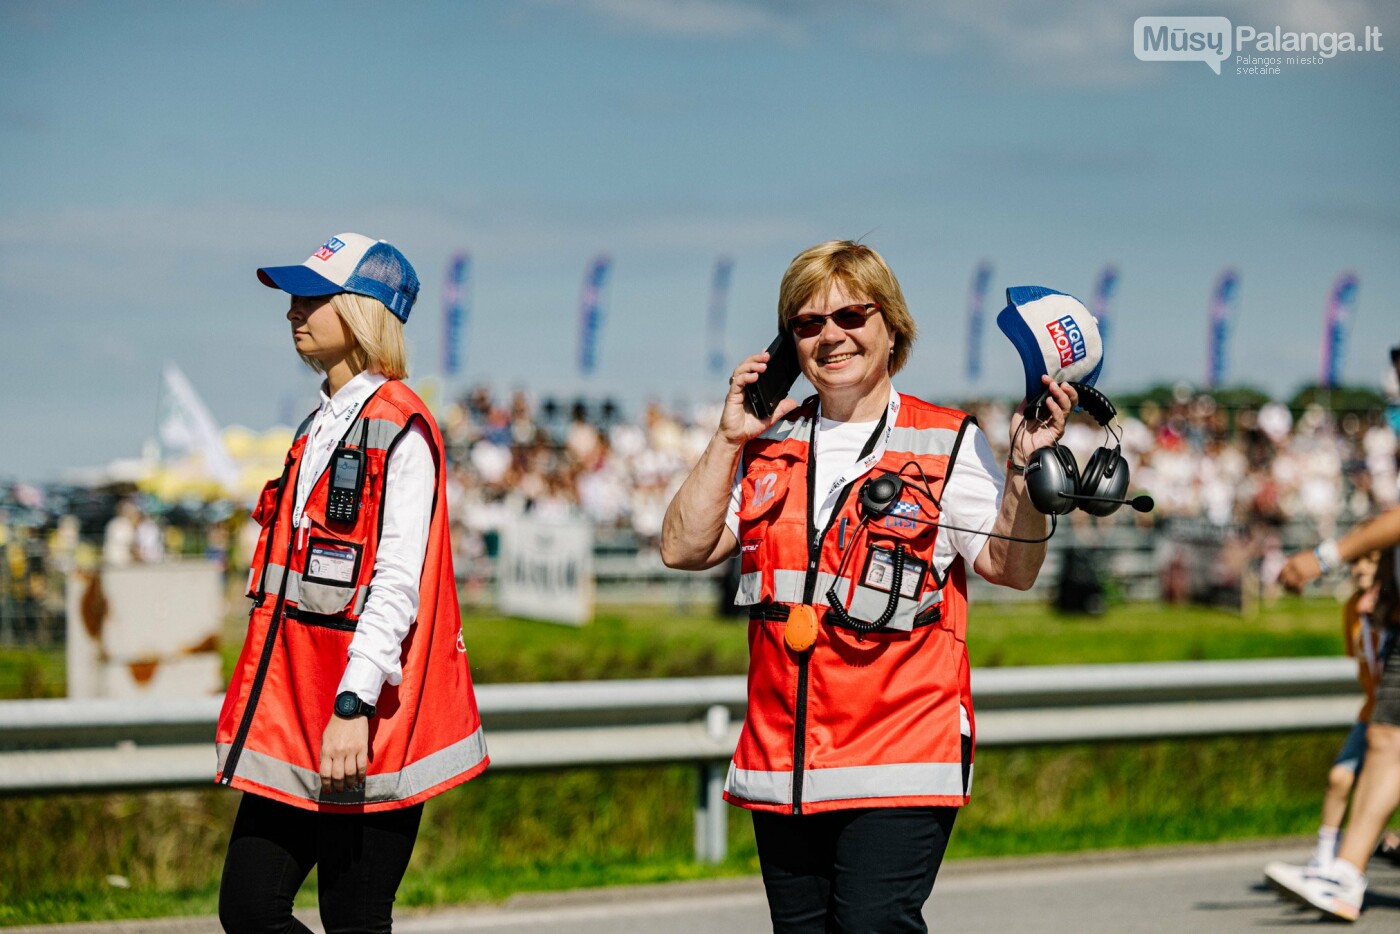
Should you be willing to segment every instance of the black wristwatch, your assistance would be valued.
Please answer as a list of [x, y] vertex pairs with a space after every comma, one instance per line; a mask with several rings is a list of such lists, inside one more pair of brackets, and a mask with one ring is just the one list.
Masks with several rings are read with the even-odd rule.
[[354, 691], [344, 691], [337, 695], [334, 706], [334, 712], [337, 716], [347, 719], [352, 719], [359, 716], [373, 717], [376, 710], [375, 706], [365, 703]]

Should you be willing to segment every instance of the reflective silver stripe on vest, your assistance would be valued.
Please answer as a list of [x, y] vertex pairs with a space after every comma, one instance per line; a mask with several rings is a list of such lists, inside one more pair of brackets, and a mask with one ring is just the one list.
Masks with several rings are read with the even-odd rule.
[[735, 605], [740, 606], [754, 605], [761, 602], [762, 575], [760, 571], [741, 575], [735, 598]]
[[[887, 593], [870, 588], [861, 587], [856, 589], [847, 608], [848, 615], [858, 621], [868, 623], [879, 619], [886, 611], [891, 596]], [[915, 601], [908, 599], [899, 599], [891, 617], [884, 625], [889, 628], [908, 632], [912, 627], [917, 608]]]
[[[971, 770], [969, 766], [969, 787], [966, 793], [963, 787], [963, 766], [961, 762], [907, 763], [803, 770], [803, 802], [834, 801], [875, 798], [937, 796], [961, 797], [970, 792]], [[732, 762], [725, 787], [726, 792], [748, 801], [788, 805], [792, 804], [792, 770], [766, 771], [737, 769]]]
[[[857, 588], [847, 612], [861, 621], [871, 621], [883, 614], [889, 596], [885, 593], [867, 588]], [[804, 594], [805, 572], [777, 570], [774, 574], [774, 601], [782, 603], [802, 603]], [[904, 599], [887, 625], [892, 628], [908, 630], [919, 613], [943, 601], [943, 590], [938, 590], [924, 596], [917, 604]], [[738, 606], [756, 605], [762, 601], [762, 572], [752, 572], [741, 575], [735, 601]], [[827, 606], [826, 592], [836, 582], [838, 595], [844, 595], [850, 587], [852, 581], [847, 577], [837, 578], [831, 574], [823, 572], [818, 574], [817, 585], [813, 600], [814, 606]]]
[[[487, 750], [483, 730], [479, 727], [473, 734], [394, 773], [368, 775], [364, 791], [321, 794], [320, 772], [282, 761], [268, 754], [244, 747], [237, 764], [237, 777], [310, 801], [352, 804], [406, 800], [473, 769], [486, 758]], [[217, 744], [218, 770], [223, 770], [231, 744]]]
[[[806, 575], [806, 571], [774, 570], [774, 601], [782, 603], [803, 603]], [[741, 575], [735, 601], [736, 605], [751, 605], [760, 603], [762, 599], [762, 572], [752, 572]], [[817, 585], [812, 605], [826, 606], [825, 593], [837, 579], [834, 575], [821, 571], [817, 576]], [[849, 587], [850, 579], [842, 577], [842, 587]]]
[[[283, 565], [269, 564], [266, 570], [267, 592], [275, 592], [280, 588], [285, 569]], [[293, 571], [288, 579], [287, 586], [284, 596], [286, 601], [298, 604], [300, 595], [301, 573]], [[356, 617], [362, 613], [366, 604], [370, 589], [369, 585], [362, 585], [357, 588], [356, 596], [351, 611]]]
[[947, 429], [896, 427], [892, 431], [886, 448], [887, 452], [899, 452], [917, 456], [950, 456], [956, 444], [959, 432], [955, 429]]
[[[403, 427], [392, 421], [383, 419], [364, 419], [368, 426], [366, 437], [366, 445], [368, 449], [387, 450], [396, 437], [401, 433]], [[366, 429], [356, 427], [351, 429], [347, 439], [353, 444], [358, 445], [361, 437], [360, 432]]]
[[809, 418], [799, 418], [791, 421], [785, 418], [779, 420], [761, 433], [758, 438], [765, 440], [782, 441], [800, 432], [809, 434], [813, 420]]
[[793, 797], [793, 773], [789, 771], [773, 771], [741, 770], [731, 761], [724, 788], [725, 792], [748, 801], [790, 805]]

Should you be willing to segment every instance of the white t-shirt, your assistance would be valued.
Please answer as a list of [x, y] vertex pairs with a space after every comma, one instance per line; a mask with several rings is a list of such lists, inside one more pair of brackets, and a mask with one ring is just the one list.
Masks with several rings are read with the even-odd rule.
[[[992, 528], [1001, 507], [1004, 477], [1001, 467], [984, 433], [974, 424], [968, 426], [954, 459], [950, 464], [950, 473], [942, 495], [940, 521], [964, 529], [986, 531]], [[841, 474], [856, 463], [878, 422], [842, 422], [820, 417], [815, 440], [817, 451], [815, 489], [825, 489]], [[956, 555], [961, 555], [970, 568], [989, 539], [976, 531], [962, 531], [944, 526], [935, 544], [934, 565], [939, 578], [944, 575]], [[726, 525], [737, 538], [744, 464], [737, 465], [726, 517]], [[839, 493], [837, 489], [819, 506], [816, 525], [820, 530], [829, 521]], [[854, 496], [858, 483], [849, 495]]]

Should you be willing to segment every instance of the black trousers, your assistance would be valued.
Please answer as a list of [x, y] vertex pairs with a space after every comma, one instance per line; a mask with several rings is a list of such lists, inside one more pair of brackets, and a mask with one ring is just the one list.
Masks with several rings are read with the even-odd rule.
[[327, 934], [391, 931], [393, 902], [413, 850], [424, 806], [364, 814], [316, 813], [245, 792], [235, 820], [222, 877], [219, 901], [219, 919], [228, 934], [300, 934], [309, 930], [292, 916], [293, 899], [314, 865], [318, 870], [320, 917]]
[[827, 934], [831, 932], [927, 932], [921, 911], [930, 894], [947, 847], [958, 809], [951, 807], [857, 809], [798, 816], [752, 811], [757, 847], [775, 934]]

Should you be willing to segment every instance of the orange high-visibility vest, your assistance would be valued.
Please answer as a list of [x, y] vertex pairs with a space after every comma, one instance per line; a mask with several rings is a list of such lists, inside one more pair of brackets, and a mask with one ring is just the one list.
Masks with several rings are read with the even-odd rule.
[[[940, 509], [925, 494], [907, 491], [890, 514], [864, 520], [858, 493], [864, 481], [890, 471], [920, 481], [937, 500], [972, 417], [900, 394], [897, 414], [878, 462], [846, 486], [825, 529], [814, 529], [810, 521], [822, 492], [810, 491], [812, 435], [817, 412], [813, 398], [744, 446], [739, 525], [741, 580], [737, 603], [751, 606], [747, 715], [726, 783], [725, 796], [730, 802], [749, 809], [798, 814], [862, 807], [957, 806], [967, 803], [972, 775], [974, 725], [966, 644], [966, 585], [962, 558], [956, 556], [942, 577], [936, 574], [932, 559], [939, 529], [913, 520], [937, 521]], [[900, 544], [909, 557], [893, 616], [885, 627], [864, 635], [839, 621], [827, 605], [831, 585], [852, 618], [865, 622], [879, 619], [890, 600], [890, 556]], [[782, 628], [794, 604], [814, 605], [819, 622], [815, 646], [799, 654], [786, 645]], [[888, 411], [865, 451], [873, 457], [887, 428]]]
[[[302, 531], [292, 525], [295, 491], [312, 417], [300, 426], [280, 479], [267, 484], [252, 517], [263, 526], [249, 576], [248, 594], [253, 600], [247, 636], [222, 707], [217, 734], [218, 782], [304, 808], [332, 812], [368, 812], [408, 807], [476, 776], [489, 764], [464, 644], [448, 529], [444, 446], [439, 430], [421, 400], [399, 380], [388, 380], [366, 401], [341, 442], [364, 452], [365, 468], [359, 512], [351, 524], [327, 521], [329, 470], [319, 477], [305, 507]], [[402, 683], [383, 686], [369, 725], [370, 751], [366, 782], [356, 791], [322, 793], [319, 769], [321, 742], [347, 662], [347, 651], [371, 586], [382, 521], [386, 465], [390, 454], [416, 421], [429, 435], [437, 473], [417, 615], [402, 646]]]

